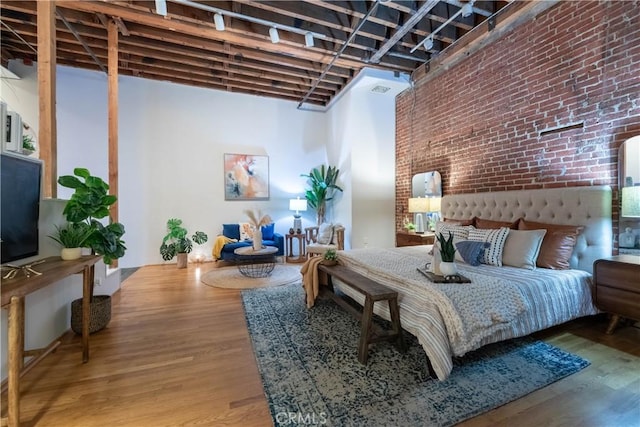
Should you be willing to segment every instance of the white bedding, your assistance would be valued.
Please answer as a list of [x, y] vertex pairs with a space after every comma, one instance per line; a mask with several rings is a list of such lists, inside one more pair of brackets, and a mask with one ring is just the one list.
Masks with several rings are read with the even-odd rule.
[[[590, 288], [591, 274], [581, 270], [551, 270], [543, 269], [529, 270], [510, 267], [496, 267], [484, 265], [474, 267], [458, 262], [459, 272], [472, 280], [471, 284], [433, 284], [416, 269], [431, 259], [428, 253], [430, 246], [407, 247], [379, 249], [357, 249], [339, 253], [341, 263], [393, 289], [398, 291], [401, 321], [403, 328], [417, 337], [430, 360], [436, 374], [441, 381], [447, 378], [453, 366], [451, 356], [461, 356], [470, 351], [490, 343], [521, 336], [576, 318], [597, 313], [592, 301]], [[342, 291], [363, 305], [363, 296], [335, 280], [335, 284]], [[373, 311], [389, 320], [387, 304], [376, 304]]]

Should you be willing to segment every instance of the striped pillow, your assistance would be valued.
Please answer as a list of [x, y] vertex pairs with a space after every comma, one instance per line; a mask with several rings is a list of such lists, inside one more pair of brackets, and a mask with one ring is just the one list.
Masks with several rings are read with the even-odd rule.
[[497, 266], [502, 266], [502, 258], [505, 242], [509, 232], [509, 228], [502, 227], [498, 229], [483, 229], [481, 230], [477, 229], [469, 230], [469, 235], [468, 239], [474, 241], [482, 241], [489, 242], [491, 246], [485, 249], [484, 253], [480, 261], [485, 264]]

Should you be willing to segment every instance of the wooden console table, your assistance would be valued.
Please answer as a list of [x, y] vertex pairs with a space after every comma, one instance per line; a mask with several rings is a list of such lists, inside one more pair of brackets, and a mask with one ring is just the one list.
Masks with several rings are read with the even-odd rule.
[[[82, 359], [85, 364], [89, 359], [89, 324], [90, 308], [89, 301], [93, 275], [92, 269], [101, 256], [84, 256], [77, 260], [64, 261], [59, 257], [48, 257], [42, 263], [35, 265], [33, 269], [43, 274], [27, 277], [20, 271], [14, 279], [6, 279], [2, 281], [1, 293], [1, 307], [9, 309], [8, 318], [8, 393], [7, 417], [2, 419], [3, 425], [5, 421], [9, 427], [18, 427], [20, 422], [20, 377], [25, 374], [45, 357], [60, 345], [60, 341], [54, 341], [45, 348], [29, 350], [24, 350], [25, 296], [74, 274], [83, 272], [83, 283], [82, 344], [83, 350]], [[34, 357], [25, 365], [23, 357]]]

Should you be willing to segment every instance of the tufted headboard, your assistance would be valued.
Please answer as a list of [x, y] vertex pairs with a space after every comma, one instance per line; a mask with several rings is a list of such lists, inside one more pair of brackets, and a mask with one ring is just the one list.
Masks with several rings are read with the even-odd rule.
[[443, 196], [441, 210], [443, 218], [460, 219], [469, 219], [475, 216], [491, 220], [514, 221], [519, 218], [537, 222], [584, 226], [585, 230], [580, 234], [570, 261], [570, 267], [592, 272], [593, 262], [599, 258], [612, 256], [612, 194], [610, 186], [587, 186], [564, 188], [478, 193]]

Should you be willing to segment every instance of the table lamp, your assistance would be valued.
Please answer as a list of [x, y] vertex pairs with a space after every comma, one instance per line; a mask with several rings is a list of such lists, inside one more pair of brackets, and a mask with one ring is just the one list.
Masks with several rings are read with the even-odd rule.
[[622, 205], [621, 210], [621, 217], [640, 218], [640, 186], [631, 186], [629, 187], [623, 187], [621, 201]]
[[302, 229], [301, 220], [301, 216], [298, 212], [307, 210], [307, 199], [300, 199], [300, 196], [295, 199], [290, 199], [289, 204], [289, 210], [295, 211], [293, 227], [294, 231], [300, 230]]
[[429, 212], [429, 199], [425, 198], [417, 197], [419, 198], [408, 198], [408, 211], [415, 214], [416, 220], [416, 227], [415, 232], [419, 234], [424, 233], [424, 229], [423, 212]]

